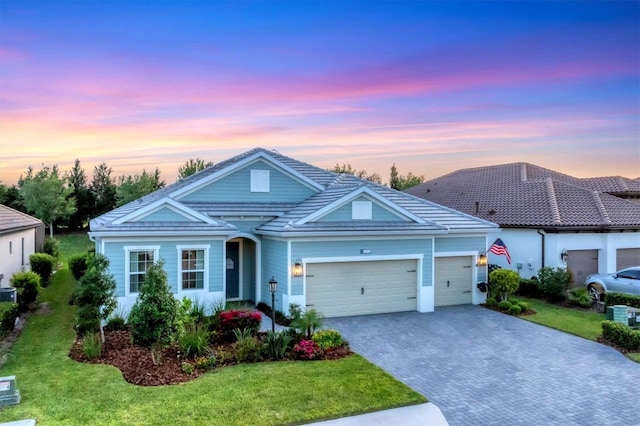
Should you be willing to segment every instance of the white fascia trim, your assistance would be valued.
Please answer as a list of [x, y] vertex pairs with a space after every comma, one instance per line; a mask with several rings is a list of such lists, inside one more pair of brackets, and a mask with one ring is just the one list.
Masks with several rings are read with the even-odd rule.
[[127, 214], [113, 221], [113, 224], [119, 225], [129, 221], [136, 221], [165, 207], [169, 208], [175, 212], [194, 222], [203, 222], [209, 224], [217, 225], [218, 223], [214, 220], [196, 211], [185, 206], [170, 198], [165, 197], [140, 209]]
[[130, 296], [137, 296], [140, 292], [134, 293], [130, 292], [130, 268], [129, 253], [132, 251], [154, 251], [154, 263], [157, 263], [159, 260], [159, 255], [160, 245], [136, 245], [134, 246], [124, 246], [123, 249], [125, 253], [125, 284], [125, 297]]
[[300, 225], [314, 221], [328, 214], [358, 197], [364, 194], [368, 195], [374, 201], [394, 214], [398, 214], [417, 223], [424, 224], [427, 222], [426, 221], [412, 213], [388, 200], [384, 197], [367, 187], [360, 187], [354, 191], [339, 198], [326, 206], [303, 218], [297, 221], [295, 225]]
[[204, 178], [177, 190], [168, 195], [171, 197], [179, 199], [223, 177], [228, 175], [237, 170], [253, 163], [260, 159], [264, 159], [266, 161], [273, 164], [275, 167], [288, 174], [295, 177], [306, 185], [320, 192], [325, 189], [324, 187], [292, 169], [263, 152], [259, 152], [239, 161]]
[[367, 237], [390, 236], [395, 236], [404, 239], [411, 236], [422, 236], [426, 238], [435, 235], [445, 235], [449, 233], [447, 230], [430, 230], [421, 235], [415, 231], [344, 231], [322, 232], [311, 232], [307, 231], [293, 232], [282, 232], [260, 231], [256, 233], [263, 236], [278, 237], [283, 239], [294, 238], [302, 238], [306, 237], [310, 238], [327, 237], [335, 237], [340, 238], [338, 235], [346, 237]]
[[[177, 255], [177, 294], [189, 294], [204, 293], [209, 291], [209, 254], [210, 244], [194, 244], [189, 245], [176, 245]], [[204, 264], [203, 285], [203, 289], [182, 289], [182, 261], [181, 252], [184, 250], [204, 250]]]
[[417, 253], [419, 254], [395, 255], [364, 256], [351, 256], [329, 257], [307, 258], [301, 258], [306, 271], [306, 264], [321, 263], [355, 262], [370, 261], [400, 260], [424, 260], [424, 254]]
[[[281, 239], [283, 241], [290, 241], [294, 243], [323, 242], [330, 241], [372, 241], [371, 237], [362, 236], [347, 238], [334, 236], [332, 237], [308, 238], [303, 238]], [[428, 235], [426, 236], [416, 235], [414, 234], [409, 236], [403, 236], [402, 240], [412, 240], [416, 239], [421, 240], [434, 240], [433, 236]], [[392, 236], [382, 236], [374, 240], [383, 240], [396, 241], [398, 237]]]
[[470, 256], [474, 257], [475, 262], [477, 263], [477, 258], [480, 253], [477, 251], [461, 251], [457, 252], [434, 252], [433, 255], [435, 257], [455, 257]]
[[92, 235], [98, 237], [150, 237], [158, 239], [162, 239], [164, 237], [169, 237], [180, 236], [184, 237], [209, 236], [217, 236], [224, 237], [238, 231], [234, 226], [233, 229], [214, 231], [204, 231], [200, 230], [196, 231], [192, 230], [182, 231], [164, 231], [160, 230], [156, 231], [128, 231], [112, 232], [102, 231], [104, 232], [96, 231], [92, 232]]

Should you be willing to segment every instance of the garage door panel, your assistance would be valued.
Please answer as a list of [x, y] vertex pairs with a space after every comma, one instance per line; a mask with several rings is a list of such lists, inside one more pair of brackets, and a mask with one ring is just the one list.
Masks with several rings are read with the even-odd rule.
[[307, 307], [316, 309], [327, 317], [417, 310], [417, 260], [395, 260], [393, 261], [347, 262], [307, 264], [306, 287]]
[[472, 303], [472, 257], [468, 256], [456, 256], [454, 257], [446, 257], [436, 258], [435, 263], [435, 275], [434, 302], [435, 306], [445, 306]]
[[626, 268], [640, 265], [640, 248], [628, 248], [624, 249], [617, 249], [616, 254], [616, 270], [620, 270]]
[[572, 277], [572, 285], [577, 286], [582, 286], [585, 280], [588, 275], [598, 273], [598, 252], [597, 248], [592, 250], [569, 250], [568, 255], [567, 268], [571, 271]]

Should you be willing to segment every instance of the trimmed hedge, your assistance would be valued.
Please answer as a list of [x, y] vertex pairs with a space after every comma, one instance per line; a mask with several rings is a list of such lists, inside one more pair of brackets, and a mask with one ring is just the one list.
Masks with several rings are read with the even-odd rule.
[[46, 287], [48, 285], [48, 281], [53, 271], [56, 262], [54, 257], [48, 254], [42, 253], [33, 253], [29, 258], [31, 270], [39, 275], [41, 279], [40, 283], [42, 287]]
[[15, 325], [15, 321], [19, 314], [18, 307], [18, 303], [8, 302], [0, 302], [0, 339], [4, 338], [7, 335], [13, 331]]
[[538, 299], [542, 298], [542, 293], [540, 289], [538, 280], [521, 278], [519, 287], [515, 294], [522, 297], [536, 298]]
[[82, 278], [86, 272], [88, 268], [89, 254], [85, 252], [84, 254], [80, 254], [70, 257], [68, 264], [74, 278], [78, 281]]
[[640, 295], [634, 295], [623, 293], [613, 292], [609, 292], [605, 294], [605, 306], [622, 305], [626, 305], [631, 307], [640, 308]]
[[28, 309], [30, 304], [36, 301], [40, 286], [40, 276], [34, 272], [21, 272], [13, 274], [10, 280], [10, 285], [17, 289], [17, 300], [20, 312], [26, 312]]
[[59, 259], [60, 255], [59, 241], [57, 239], [53, 239], [48, 237], [45, 240], [43, 248], [43, 252], [50, 255], [56, 259], [56, 260]]
[[219, 320], [217, 330], [217, 338], [222, 342], [232, 342], [235, 338], [233, 331], [234, 329], [249, 330], [251, 335], [255, 335], [259, 331], [262, 318], [260, 312], [245, 310], [231, 310], [227, 311], [224, 311], [219, 314]]
[[637, 329], [633, 329], [626, 325], [612, 321], [603, 321], [602, 324], [603, 337], [610, 342], [614, 343], [628, 350], [635, 351], [640, 350], [640, 330]]

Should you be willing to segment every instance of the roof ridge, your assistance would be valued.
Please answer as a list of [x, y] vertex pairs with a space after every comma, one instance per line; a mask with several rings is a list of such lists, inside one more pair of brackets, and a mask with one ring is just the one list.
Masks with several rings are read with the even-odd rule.
[[545, 180], [546, 190], [547, 188], [547, 193], [549, 197], [549, 201], [553, 218], [553, 221], [557, 224], [561, 224], [562, 222], [560, 214], [556, 196], [554, 188], [554, 182], [552, 178], [548, 177]]
[[600, 197], [600, 192], [596, 191], [592, 191], [592, 194], [596, 205], [604, 221], [605, 222], [611, 226], [612, 222], [604, 205]]
[[527, 163], [521, 163], [521, 171], [520, 169], [521, 175], [521, 181], [523, 181], [523, 182], [527, 181]]
[[629, 186], [626, 183], [624, 179], [620, 176], [616, 176], [615, 178], [621, 185], [625, 190], [629, 190]]

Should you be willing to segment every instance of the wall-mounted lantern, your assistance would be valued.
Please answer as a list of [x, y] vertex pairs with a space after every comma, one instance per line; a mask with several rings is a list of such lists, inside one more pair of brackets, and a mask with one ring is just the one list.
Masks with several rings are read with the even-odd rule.
[[295, 277], [300, 277], [304, 275], [304, 270], [303, 265], [301, 260], [296, 260], [292, 269], [292, 275]]
[[561, 252], [560, 256], [562, 263], [566, 265], [568, 261], [569, 256], [567, 251], [566, 248], [563, 248]]
[[479, 255], [477, 261], [476, 266], [486, 266], [488, 263], [488, 258], [486, 254], [484, 253], [483, 253]]

